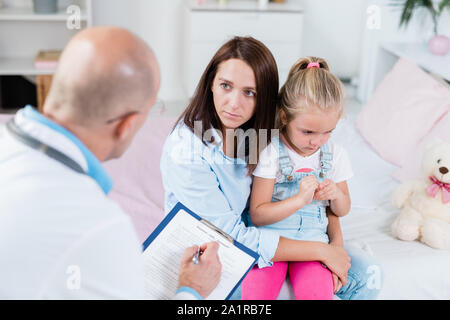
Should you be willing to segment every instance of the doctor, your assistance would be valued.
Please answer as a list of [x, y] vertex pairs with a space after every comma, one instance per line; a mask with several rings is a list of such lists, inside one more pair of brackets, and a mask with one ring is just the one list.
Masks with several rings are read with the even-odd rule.
[[[150, 48], [140, 39], [122, 28], [95, 27], [80, 32], [69, 42], [62, 55], [43, 109], [43, 114], [28, 106], [18, 112], [5, 128], [0, 129], [0, 299], [143, 299], [144, 287], [141, 248], [129, 217], [106, 196], [114, 184], [100, 163], [106, 160], [120, 157], [146, 119], [150, 108], [155, 102], [160, 84], [160, 71], [155, 57]], [[204, 253], [196, 266], [192, 262], [196, 247], [187, 248], [180, 267], [179, 289], [175, 297], [185, 299], [206, 297], [218, 283], [221, 267], [217, 254], [217, 243], [209, 243], [202, 246]]]

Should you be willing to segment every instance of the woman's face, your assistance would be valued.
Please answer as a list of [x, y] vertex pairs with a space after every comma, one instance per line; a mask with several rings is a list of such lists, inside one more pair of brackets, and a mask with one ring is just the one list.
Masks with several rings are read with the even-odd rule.
[[212, 85], [212, 90], [215, 109], [220, 119], [224, 129], [236, 129], [249, 120], [254, 114], [256, 103], [256, 84], [254, 72], [250, 66], [240, 59], [229, 59], [219, 64], [217, 72]]

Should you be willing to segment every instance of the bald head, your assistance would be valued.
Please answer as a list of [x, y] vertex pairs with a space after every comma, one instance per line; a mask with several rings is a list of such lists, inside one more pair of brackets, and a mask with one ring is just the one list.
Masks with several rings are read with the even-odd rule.
[[72, 38], [62, 53], [44, 109], [44, 113], [50, 114], [55, 118], [81, 126], [92, 127], [131, 112], [139, 112], [155, 99], [159, 88], [159, 68], [153, 52], [145, 42], [130, 32], [121, 28], [111, 27], [93, 27], [82, 31]]

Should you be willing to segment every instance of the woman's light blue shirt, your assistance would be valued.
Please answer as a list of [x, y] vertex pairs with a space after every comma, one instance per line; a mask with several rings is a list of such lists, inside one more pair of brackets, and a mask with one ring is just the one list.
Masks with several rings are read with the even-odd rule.
[[161, 161], [162, 180], [165, 191], [165, 214], [169, 213], [176, 203], [180, 202], [201, 217], [206, 219], [230, 235], [238, 241], [257, 252], [260, 256], [258, 263], [259, 267], [272, 266], [271, 260], [278, 246], [279, 234], [270, 230], [263, 230], [252, 227], [247, 227], [242, 220], [242, 213], [247, 210], [252, 180], [248, 173], [245, 161], [239, 158], [231, 159], [224, 154], [222, 148], [222, 140], [216, 130], [208, 130], [214, 138], [214, 143], [209, 143], [205, 146], [200, 139], [186, 126], [181, 122], [168, 137], [164, 146]]

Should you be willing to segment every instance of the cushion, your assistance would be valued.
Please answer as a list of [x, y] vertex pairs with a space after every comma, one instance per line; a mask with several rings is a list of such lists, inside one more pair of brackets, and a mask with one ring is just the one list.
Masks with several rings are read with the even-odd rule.
[[108, 161], [104, 163], [104, 167], [110, 175], [114, 182], [114, 186], [108, 197], [116, 201], [131, 218], [136, 229], [139, 239], [143, 242], [162, 220], [164, 216], [164, 192], [160, 170], [160, 161], [163, 145], [177, 118], [163, 117], [149, 117], [136, 135], [133, 141], [121, 158]]
[[423, 176], [421, 168], [421, 164], [426, 144], [430, 141], [437, 138], [441, 139], [445, 141], [450, 141], [450, 112], [448, 112], [432, 129], [430, 133], [420, 141], [420, 143], [411, 151], [407, 155], [406, 160], [401, 168], [395, 171], [392, 175], [393, 177], [401, 182], [408, 180], [415, 179], [422, 179]]
[[450, 91], [442, 84], [425, 72], [414, 63], [406, 59], [401, 58], [383, 80], [358, 116], [356, 126], [362, 135], [375, 151], [384, 159], [398, 166], [402, 166], [407, 158], [406, 157], [431, 130], [434, 125], [445, 115], [450, 108]]

